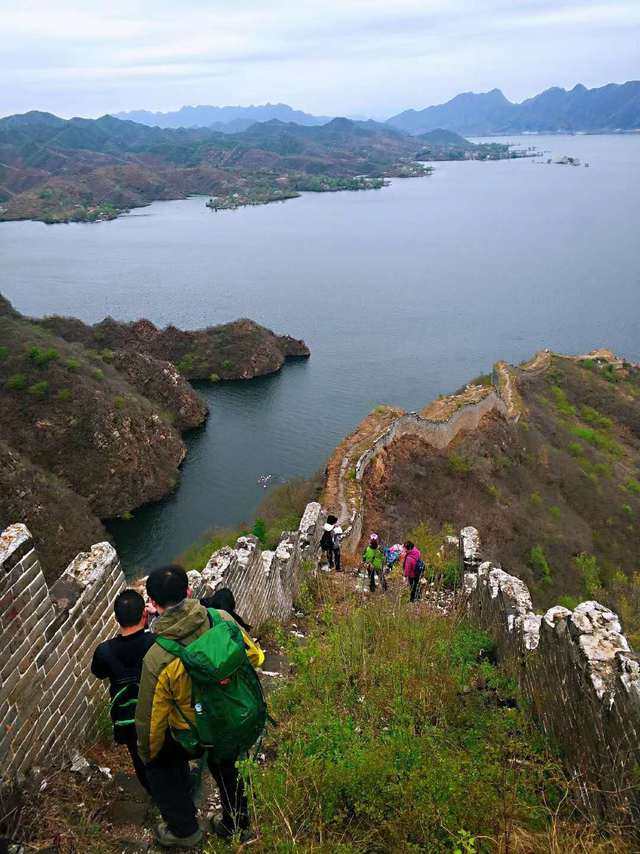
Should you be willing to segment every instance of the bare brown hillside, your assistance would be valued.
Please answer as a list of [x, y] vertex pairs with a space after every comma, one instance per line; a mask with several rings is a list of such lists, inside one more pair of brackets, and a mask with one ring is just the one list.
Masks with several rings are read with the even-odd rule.
[[626, 586], [640, 566], [640, 369], [601, 352], [598, 358], [579, 360], [554, 355], [533, 370], [513, 370], [524, 411], [516, 423], [494, 411], [485, 417], [478, 430], [460, 434], [448, 448], [440, 451], [409, 435], [399, 439], [382, 452], [366, 472], [364, 482], [365, 533], [373, 528], [395, 542], [423, 521], [432, 527], [473, 525], [480, 530], [488, 554], [528, 582], [541, 604], [554, 603], [559, 596], [578, 598], [629, 596]]

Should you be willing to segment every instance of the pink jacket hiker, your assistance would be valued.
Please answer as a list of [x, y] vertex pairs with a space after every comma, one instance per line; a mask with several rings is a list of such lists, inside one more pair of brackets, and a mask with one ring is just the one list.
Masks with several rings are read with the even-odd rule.
[[415, 567], [421, 556], [420, 550], [415, 547], [407, 552], [404, 559], [404, 577], [411, 579], [415, 577]]

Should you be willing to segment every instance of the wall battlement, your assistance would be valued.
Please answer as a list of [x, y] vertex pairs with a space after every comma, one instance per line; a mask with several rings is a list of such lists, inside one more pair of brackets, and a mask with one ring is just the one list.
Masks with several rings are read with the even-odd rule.
[[498, 362], [494, 368], [490, 388], [485, 388], [471, 385], [463, 392], [438, 402], [443, 413], [442, 417], [433, 417], [417, 412], [405, 413], [394, 419], [369, 445], [356, 459], [352, 459], [347, 449], [339, 466], [335, 466], [337, 482], [331, 492], [336, 494], [339, 506], [336, 510], [339, 514], [344, 531], [343, 546], [345, 550], [356, 551], [362, 535], [363, 514], [362, 497], [362, 481], [371, 462], [393, 442], [404, 436], [414, 436], [438, 449], [445, 449], [460, 432], [477, 429], [482, 419], [491, 412], [497, 412], [505, 418], [517, 422], [522, 410], [522, 404], [511, 369], [505, 362]]
[[[0, 626], [3, 644], [0, 653], [0, 786], [22, 779], [32, 766], [52, 763], [93, 735], [100, 707], [104, 708], [107, 688], [90, 674], [91, 656], [97, 644], [117, 633], [112, 607], [116, 594], [127, 585], [116, 551], [109, 543], [100, 543], [78, 556], [50, 588], [45, 581], [31, 535], [23, 524], [14, 524], [0, 534]], [[301, 583], [303, 562], [315, 555], [325, 517], [319, 503], [308, 504], [297, 531], [284, 533], [275, 551], [262, 551], [255, 537], [240, 538], [235, 549], [225, 548], [214, 554], [202, 571], [189, 573], [193, 596], [201, 597], [224, 585], [233, 589], [240, 614], [255, 627], [269, 618], [287, 619]]]
[[482, 559], [480, 539], [476, 528], [463, 528], [460, 537], [460, 549], [470, 616], [494, 638], [501, 663], [517, 680], [535, 715], [563, 752], [568, 768], [580, 782], [582, 797], [588, 808], [613, 816], [620, 808], [629, 809], [637, 816], [640, 811], [637, 776], [640, 758], [640, 657], [630, 649], [617, 615], [596, 601], [585, 601], [572, 611], [557, 605], [542, 615], [534, 613], [530, 592], [523, 581]]

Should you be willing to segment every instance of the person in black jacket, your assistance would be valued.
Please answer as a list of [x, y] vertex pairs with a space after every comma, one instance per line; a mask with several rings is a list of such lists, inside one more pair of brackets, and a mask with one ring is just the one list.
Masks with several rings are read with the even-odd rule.
[[126, 589], [117, 596], [114, 603], [114, 615], [120, 627], [119, 635], [98, 645], [93, 656], [91, 671], [98, 679], [110, 679], [111, 714], [115, 743], [127, 745], [138, 780], [145, 789], [149, 791], [145, 767], [138, 754], [135, 721], [135, 710], [143, 658], [154, 642], [154, 636], [146, 630], [146, 611], [144, 598], [134, 589]]

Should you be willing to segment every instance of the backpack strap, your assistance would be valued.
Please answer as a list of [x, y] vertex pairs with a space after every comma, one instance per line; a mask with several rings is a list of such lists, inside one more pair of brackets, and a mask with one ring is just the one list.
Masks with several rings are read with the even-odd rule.
[[159, 635], [155, 637], [155, 641], [162, 649], [176, 657], [182, 661], [185, 647], [175, 640]]

